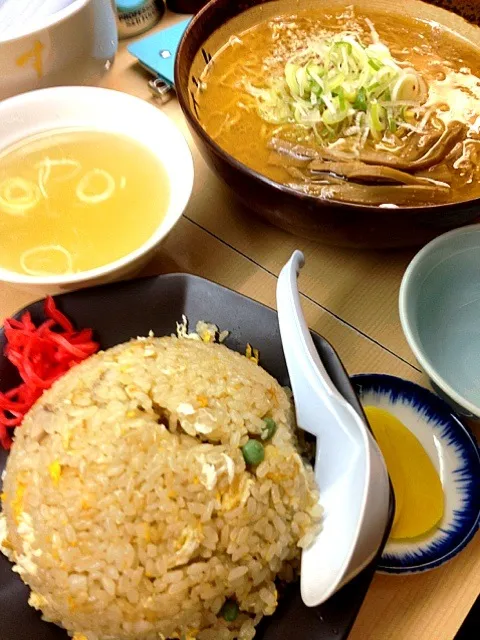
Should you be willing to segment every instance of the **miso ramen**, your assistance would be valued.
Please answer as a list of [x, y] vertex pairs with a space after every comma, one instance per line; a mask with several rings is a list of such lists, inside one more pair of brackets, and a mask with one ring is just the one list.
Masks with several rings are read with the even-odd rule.
[[4, 151], [0, 156], [0, 267], [12, 271], [35, 276], [63, 275], [89, 270], [119, 259], [145, 243], [152, 235], [166, 213], [169, 201], [169, 182], [165, 169], [150, 150], [129, 137], [115, 133], [77, 129], [65, 129], [30, 137]]
[[465, 40], [437, 24], [346, 7], [343, 13], [329, 15], [314, 9], [268, 19], [233, 37], [214, 55], [199, 79], [195, 100], [200, 123], [213, 140], [226, 151], [252, 169], [277, 182], [319, 197], [380, 206], [419, 206], [469, 200], [480, 196], [480, 52]]

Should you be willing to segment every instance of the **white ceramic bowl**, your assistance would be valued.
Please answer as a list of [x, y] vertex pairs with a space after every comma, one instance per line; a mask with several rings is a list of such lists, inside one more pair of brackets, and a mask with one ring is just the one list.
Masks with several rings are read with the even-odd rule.
[[463, 227], [446, 233], [426, 245], [413, 259], [405, 272], [400, 289], [399, 302], [400, 319], [405, 336], [418, 362], [429, 378], [433, 389], [459, 413], [471, 419], [480, 420], [480, 224]]
[[128, 94], [106, 89], [90, 87], [56, 87], [22, 94], [0, 103], [0, 151], [30, 135], [52, 130], [71, 127], [83, 127], [125, 134], [151, 150], [162, 164], [168, 175], [170, 186], [170, 200], [166, 214], [153, 234], [144, 244], [122, 258], [103, 266], [88, 271], [58, 276], [39, 277], [21, 274], [0, 268], [0, 280], [43, 293], [64, 291], [107, 282], [126, 276], [140, 269], [147, 261], [158, 244], [164, 239], [180, 218], [189, 200], [192, 190], [194, 173], [192, 156], [186, 140], [169, 118], [154, 106]]
[[40, 26], [6, 39], [0, 39], [0, 100], [27, 91], [46, 87], [62, 85], [97, 84], [110, 66], [117, 50], [118, 40], [114, 4], [113, 0], [74, 0], [71, 4], [52, 15], [43, 19]]

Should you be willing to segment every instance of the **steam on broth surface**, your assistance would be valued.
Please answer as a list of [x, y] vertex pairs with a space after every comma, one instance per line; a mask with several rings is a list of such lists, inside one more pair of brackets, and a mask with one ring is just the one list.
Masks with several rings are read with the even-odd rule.
[[267, 20], [233, 37], [215, 54], [203, 73], [195, 96], [202, 126], [218, 145], [251, 168], [275, 181], [316, 196], [373, 205], [419, 206], [468, 200], [480, 196], [480, 52], [462, 38], [434, 23], [348, 8], [340, 15], [327, 15], [321, 10], [308, 10]]
[[0, 267], [23, 274], [43, 276], [81, 272], [107, 264], [126, 255], [146, 242], [151, 236], [165, 215], [169, 201], [169, 186], [167, 172], [150, 150], [129, 137], [115, 133], [78, 129], [64, 129], [28, 138], [0, 153]]

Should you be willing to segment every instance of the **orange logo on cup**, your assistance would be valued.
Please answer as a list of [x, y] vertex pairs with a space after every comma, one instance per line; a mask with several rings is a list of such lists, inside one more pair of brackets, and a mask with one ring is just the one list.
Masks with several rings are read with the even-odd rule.
[[33, 46], [30, 50], [19, 56], [16, 60], [16, 66], [23, 67], [31, 61], [32, 64], [37, 74], [38, 78], [41, 78], [43, 75], [43, 63], [42, 54], [45, 47], [43, 43], [39, 40], [36, 40]]

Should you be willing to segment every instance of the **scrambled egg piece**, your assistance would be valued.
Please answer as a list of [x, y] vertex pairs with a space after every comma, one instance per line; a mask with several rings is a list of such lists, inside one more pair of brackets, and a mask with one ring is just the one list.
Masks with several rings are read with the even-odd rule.
[[39, 594], [34, 592], [31, 592], [28, 603], [29, 605], [38, 610], [40, 610], [46, 603], [47, 602], [45, 598]]
[[20, 516], [23, 510], [23, 502], [24, 494], [26, 489], [26, 485], [20, 482], [19, 482], [16, 490], [14, 499], [12, 501], [11, 505], [16, 523], [18, 524]]
[[206, 396], [202, 395], [198, 395], [196, 399], [197, 399], [197, 404], [198, 402], [200, 408], [204, 408], [208, 406], [208, 399]]
[[140, 341], [146, 341], [150, 338], [156, 337], [155, 336], [153, 330], [149, 330], [148, 335], [149, 336], [137, 336], [137, 340]]
[[200, 522], [198, 523], [195, 529], [188, 527], [176, 542], [175, 547], [177, 550], [173, 557], [168, 562], [168, 568], [170, 568], [187, 563], [196, 551], [201, 541], [203, 528]]
[[[196, 437], [197, 433], [206, 434], [213, 432], [214, 427], [201, 421], [197, 420], [192, 424], [187, 420], [185, 420], [181, 422], [182, 429], [189, 435]], [[192, 404], [187, 402], [181, 402], [176, 409], [177, 414], [182, 417], [187, 417], [197, 413], [198, 409], [194, 408]], [[213, 416], [207, 412], [204, 412], [203, 418], [207, 422], [209, 421], [215, 423], [215, 420]], [[208, 400], [205, 399], [207, 403], [208, 405]]]
[[217, 480], [217, 471], [214, 465], [206, 462], [202, 463], [202, 483], [207, 490], [209, 491], [213, 490], [216, 484]]
[[145, 530], [144, 533], [144, 537], [146, 542], [149, 543], [151, 542], [151, 531], [150, 526], [149, 524], [145, 522], [144, 525]]
[[199, 335], [201, 340], [206, 343], [215, 342], [216, 336], [218, 332], [218, 328], [216, 325], [202, 321], [199, 321], [196, 326], [196, 333]]
[[237, 507], [246, 503], [250, 495], [251, 488], [254, 483], [253, 478], [247, 478], [244, 474], [241, 477], [237, 476], [234, 480], [228, 492], [224, 493], [221, 502], [222, 509], [225, 511], [230, 511]]
[[[192, 629], [181, 635], [175, 634], [171, 636], [172, 639], [181, 640], [196, 640], [199, 629]], [[163, 638], [163, 635], [160, 637]]]
[[223, 342], [228, 337], [229, 333], [228, 331], [219, 332], [219, 329], [216, 325], [202, 321], [197, 322], [195, 332], [188, 332], [188, 321], [185, 315], [182, 315], [182, 322], [176, 323], [177, 335], [178, 338], [191, 339], [206, 342], [204, 343], [216, 342], [218, 337], [218, 342]]
[[256, 364], [260, 363], [259, 362], [259, 350], [254, 348], [249, 344], [247, 344], [245, 355], [248, 359], [252, 361]]
[[62, 468], [58, 460], [53, 461], [48, 467], [48, 470], [51, 478], [55, 486], [57, 486], [59, 482], [62, 470]]
[[8, 539], [7, 532], [7, 526], [6, 519], [3, 513], [0, 513], [0, 550], [5, 552], [13, 549], [13, 547]]
[[177, 407], [176, 412], [180, 415], [184, 415], [186, 416], [191, 415], [195, 413], [195, 410], [193, 406], [189, 403], [180, 403]]
[[[229, 484], [232, 484], [235, 474], [235, 464], [231, 457], [224, 453], [221, 453], [221, 464], [217, 468], [213, 462], [207, 462], [204, 456], [200, 456], [200, 462], [202, 463], [201, 476], [200, 481], [208, 491], [212, 491], [216, 486], [219, 475], [226, 473], [227, 475]], [[194, 482], [196, 484], [195, 479]]]
[[265, 460], [271, 460], [279, 457], [279, 454], [277, 448], [273, 445], [269, 444], [265, 446]]
[[64, 449], [67, 450], [69, 449], [70, 444], [71, 434], [70, 430], [67, 430], [66, 432], [62, 434], [62, 444]]
[[222, 452], [222, 456], [225, 462], [225, 466], [222, 466], [221, 471], [226, 470], [228, 477], [229, 483], [230, 485], [233, 481], [235, 473], [235, 464], [232, 458], [226, 454]]

